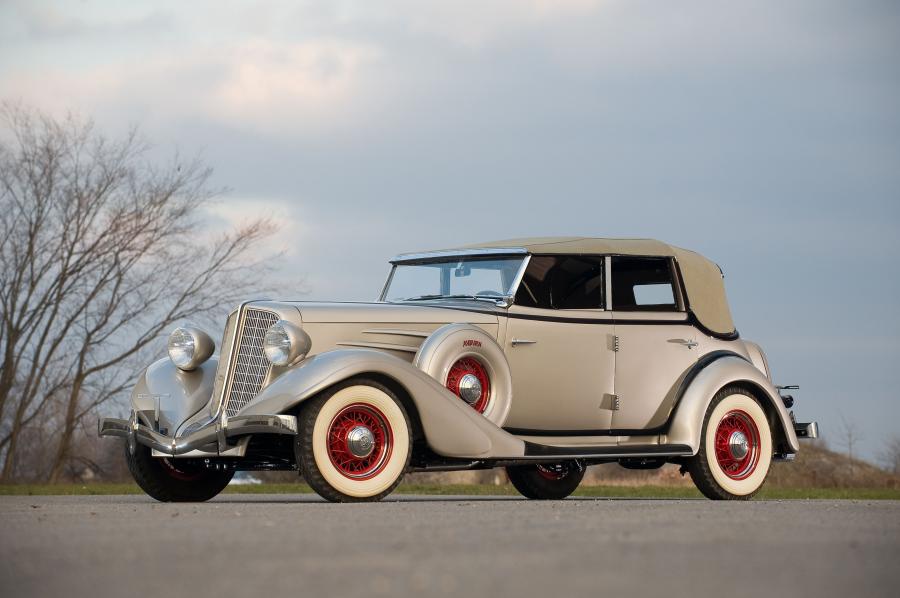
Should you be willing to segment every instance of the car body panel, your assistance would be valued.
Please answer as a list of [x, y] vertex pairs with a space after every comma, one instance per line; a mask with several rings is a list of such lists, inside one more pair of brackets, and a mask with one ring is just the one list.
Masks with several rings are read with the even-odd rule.
[[[540, 319], [544, 310], [511, 306], [504, 348], [511, 368], [514, 401], [504, 426], [514, 428], [537, 429], [598, 429], [610, 427], [615, 355], [610, 349], [613, 335], [613, 323], [609, 313], [597, 310], [559, 310], [552, 320]], [[568, 318], [590, 319], [590, 324], [565, 322]]]
[[428, 445], [439, 455], [451, 457], [484, 458], [512, 458], [524, 456], [524, 446], [522, 441], [505, 432], [476, 412], [434, 379], [401, 359], [382, 352], [368, 349], [339, 349], [322, 353], [305, 360], [262, 390], [255, 400], [240, 413], [244, 415], [293, 412], [304, 401], [327, 388], [352, 377], [376, 374], [386, 376], [402, 385], [415, 404]]
[[[663, 425], [668, 418], [681, 378], [697, 360], [700, 354], [701, 334], [688, 323], [684, 313], [653, 313], [613, 312], [615, 320], [615, 334], [618, 338], [618, 349], [615, 362], [615, 393], [618, 399], [618, 409], [613, 412], [611, 427], [616, 430], [630, 430], [653, 429]], [[688, 343], [698, 343], [691, 348]]]
[[780, 434], [781, 452], [789, 454], [799, 451], [799, 444], [791, 416], [780, 397], [777, 389], [765, 375], [745, 357], [723, 351], [706, 355], [708, 363], [702, 365], [681, 394], [668, 429], [661, 439], [662, 443], [682, 444], [690, 446], [695, 454], [699, 446], [704, 418], [709, 404], [718, 392], [725, 387], [738, 385], [751, 390], [774, 417], [770, 419], [773, 436]]
[[[750, 390], [766, 407], [782, 454], [799, 450], [793, 421], [771, 379], [763, 351], [755, 343], [745, 343], [732, 328], [719, 269], [706, 258], [651, 240], [530, 239], [522, 248], [495, 243], [486, 255], [508, 254], [524, 256], [519, 281], [531, 255], [598, 250], [605, 259], [606, 301], [603, 309], [545, 309], [515, 305], [512, 296], [489, 300], [445, 299], [433, 301], [323, 303], [298, 301], [255, 301], [243, 303], [230, 315], [219, 353], [192, 372], [179, 371], [167, 358], [150, 365], [141, 375], [132, 394], [133, 420], [149, 427], [131, 438], [152, 438], [161, 449], [179, 444], [213, 455], [235, 455], [235, 442], [241, 443], [240, 457], [247, 446], [236, 427], [229, 432], [226, 406], [247, 310], [262, 310], [302, 328], [311, 340], [309, 353], [288, 366], [265, 365], [264, 379], [251, 401], [229, 414], [241, 430], [291, 432], [291, 420], [305, 401], [348, 379], [367, 376], [396, 384], [408, 398], [429, 449], [443, 459], [512, 460], [556, 455], [635, 456], [642, 450], [671, 459], [697, 452], [707, 406], [718, 391], [734, 383]], [[504, 421], [495, 424], [469, 407], [438, 380], [417, 367], [417, 356], [434, 332], [453, 323], [477, 327], [501, 348], [511, 374], [512, 402]], [[623, 255], [669, 258], [673, 266], [677, 310], [667, 312], [611, 311], [610, 264], [618, 249]], [[692, 299], [704, 303], [706, 325], [701, 322], [691, 305]], [[678, 259], [686, 260], [693, 278], [685, 285]], [[406, 260], [433, 259], [424, 253], [395, 259], [395, 268]], [[217, 445], [198, 447], [191, 437], [206, 441], [211, 430]], [[477, 255], [478, 248], [435, 253]], [[119, 433], [130, 424], [110, 423]]]

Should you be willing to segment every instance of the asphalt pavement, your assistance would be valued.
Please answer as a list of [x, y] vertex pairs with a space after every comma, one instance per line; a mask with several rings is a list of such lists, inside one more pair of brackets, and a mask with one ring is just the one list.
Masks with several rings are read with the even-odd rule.
[[224, 495], [206, 504], [161, 504], [143, 496], [0, 497], [0, 596], [87, 597], [161, 596], [166, 598], [214, 596], [349, 596], [491, 596], [544, 597], [595, 596], [836, 597], [897, 596], [900, 588], [900, 501], [762, 501], [726, 503], [697, 500], [568, 499], [564, 501], [536, 502], [506, 497], [394, 497], [380, 504], [332, 505], [311, 496], [263, 495]]

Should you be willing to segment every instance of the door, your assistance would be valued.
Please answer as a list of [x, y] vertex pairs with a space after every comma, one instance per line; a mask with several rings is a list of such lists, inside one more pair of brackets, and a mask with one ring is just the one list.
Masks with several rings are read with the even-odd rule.
[[675, 279], [671, 260], [667, 258], [646, 257], [612, 257], [611, 262], [611, 295], [615, 328], [614, 332], [618, 339], [615, 369], [615, 392], [618, 404], [612, 418], [612, 428], [624, 436], [639, 435], [641, 431], [657, 429], [667, 422], [682, 377], [696, 362], [701, 352], [699, 333], [689, 322]]
[[590, 431], [609, 430], [611, 423], [615, 365], [613, 346], [613, 326], [611, 315], [605, 309], [605, 276], [602, 258], [578, 256], [532, 256], [513, 305], [509, 310], [504, 346], [513, 379], [512, 406], [505, 426], [525, 435], [525, 430], [553, 431], [573, 435]]

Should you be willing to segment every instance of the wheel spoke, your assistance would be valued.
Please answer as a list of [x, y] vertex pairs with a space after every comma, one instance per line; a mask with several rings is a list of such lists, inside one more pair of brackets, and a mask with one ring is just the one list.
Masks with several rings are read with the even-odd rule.
[[727, 413], [719, 422], [714, 434], [714, 450], [717, 463], [723, 472], [732, 479], [739, 480], [747, 478], [754, 472], [759, 460], [759, 432], [755, 422], [749, 414], [740, 410], [735, 410]]
[[[356, 480], [369, 479], [379, 474], [386, 466], [393, 446], [393, 435], [386, 417], [374, 405], [355, 403], [341, 410], [333, 419], [329, 426], [327, 437], [327, 450], [330, 461], [339, 472], [346, 477]], [[360, 456], [357, 444], [357, 455], [352, 451], [350, 436], [354, 430], [363, 430], [370, 438], [372, 442], [371, 450], [364, 456]]]

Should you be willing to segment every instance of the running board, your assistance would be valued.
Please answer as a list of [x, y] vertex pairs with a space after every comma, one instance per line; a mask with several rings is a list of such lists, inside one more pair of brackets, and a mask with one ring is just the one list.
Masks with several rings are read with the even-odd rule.
[[529, 458], [562, 457], [567, 458], [608, 458], [613, 459], [639, 457], [677, 457], [690, 456], [694, 453], [689, 446], [677, 444], [673, 445], [635, 445], [583, 447], [566, 447], [538, 444], [524, 440], [525, 446], [524, 457]]

